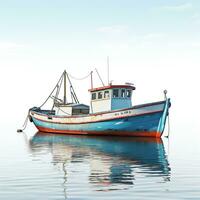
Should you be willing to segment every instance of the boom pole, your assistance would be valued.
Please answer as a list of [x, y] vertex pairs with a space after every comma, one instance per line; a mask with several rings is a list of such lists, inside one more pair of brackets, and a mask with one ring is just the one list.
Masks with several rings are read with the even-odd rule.
[[93, 72], [92, 70], [90, 74], [91, 76], [91, 89], [93, 89]]

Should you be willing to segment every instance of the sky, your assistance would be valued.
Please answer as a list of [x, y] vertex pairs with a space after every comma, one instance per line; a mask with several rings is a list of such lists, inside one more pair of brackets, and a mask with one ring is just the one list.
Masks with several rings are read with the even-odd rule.
[[[23, 120], [28, 108], [41, 104], [49, 94], [64, 69], [77, 78], [87, 75], [91, 70], [98, 69], [104, 81], [107, 82], [107, 55], [110, 60], [110, 79], [115, 83], [133, 82], [137, 88], [133, 95], [133, 104], [162, 100], [164, 88], [168, 90], [168, 95], [172, 100], [172, 118], [178, 113], [179, 119], [174, 117], [178, 124], [189, 122], [188, 130], [192, 127], [197, 130], [199, 121], [197, 112], [200, 99], [199, 89], [200, 43], [200, 0], [194, 0], [142, 0], [138, 1], [134, 0], [56, 0], [31, 1], [23, 0], [10, 0], [4, 1], [0, 0], [0, 79], [1, 103], [4, 116], [16, 118], [18, 124]], [[90, 79], [81, 82], [72, 80], [79, 98], [83, 103], [88, 103], [89, 99], [88, 89], [90, 85]], [[94, 76], [96, 86], [100, 85], [98, 78]]]

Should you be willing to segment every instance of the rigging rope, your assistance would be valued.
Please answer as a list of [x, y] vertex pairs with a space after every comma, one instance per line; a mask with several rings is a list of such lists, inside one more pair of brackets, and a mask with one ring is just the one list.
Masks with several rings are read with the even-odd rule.
[[64, 113], [68, 115], [70, 115], [70, 114], [66, 112], [59, 107], [55, 106]]
[[23, 132], [27, 126], [30, 112], [30, 110], [28, 110], [28, 114], [27, 114], [26, 118], [22, 127], [22, 129], [17, 129], [17, 132]]
[[59, 83], [61, 80], [64, 74], [63, 72], [62, 74], [58, 81], [56, 85], [50, 94], [47, 98], [43, 103], [44, 104], [42, 104], [38, 107], [40, 108], [46, 103], [53, 93], [59, 84]]
[[[57, 86], [57, 90], [55, 95], [55, 99], [56, 100], [57, 99], [59, 99], [60, 100], [58, 97], [60, 90], [64, 77], [63, 75], [60, 81], [60, 85], [59, 82], [58, 82]], [[53, 109], [55, 105], [55, 101], [52, 103], [54, 104], [53, 105], [51, 110], [53, 110]], [[53, 98], [52, 97], [54, 96], [50, 96], [50, 98], [52, 98], [54, 100]], [[63, 100], [61, 100], [61, 101], [62, 101]]]
[[79, 78], [75, 77], [68, 73], [67, 73], [70, 77], [71, 78], [77, 80], [83, 80], [87, 78], [91, 75], [91, 72], [88, 72], [90, 73], [85, 76], [81, 78]]

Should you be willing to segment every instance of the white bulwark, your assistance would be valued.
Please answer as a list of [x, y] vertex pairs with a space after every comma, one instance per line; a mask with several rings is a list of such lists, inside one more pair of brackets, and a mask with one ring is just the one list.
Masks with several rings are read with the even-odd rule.
[[132, 91], [135, 90], [135, 87], [130, 85], [110, 85], [108, 86], [101, 87], [97, 88], [94, 88], [89, 90], [91, 94], [91, 107], [90, 112], [93, 113], [103, 112], [115, 110], [132, 107], [132, 101], [131, 99], [132, 95]]

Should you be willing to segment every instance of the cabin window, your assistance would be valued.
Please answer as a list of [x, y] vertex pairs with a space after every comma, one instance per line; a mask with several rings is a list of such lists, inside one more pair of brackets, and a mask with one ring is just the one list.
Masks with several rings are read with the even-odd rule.
[[125, 98], [125, 89], [121, 89], [121, 97]]
[[103, 92], [98, 92], [98, 99], [102, 99], [103, 97]]
[[110, 97], [110, 95], [109, 91], [105, 91], [104, 94], [104, 98], [106, 98], [106, 99]]
[[129, 99], [131, 96], [131, 90], [127, 90], [126, 93], [126, 95]]
[[96, 93], [92, 93], [92, 100], [95, 100], [96, 98]]
[[119, 97], [119, 90], [117, 89], [113, 89], [113, 96], [114, 98]]

